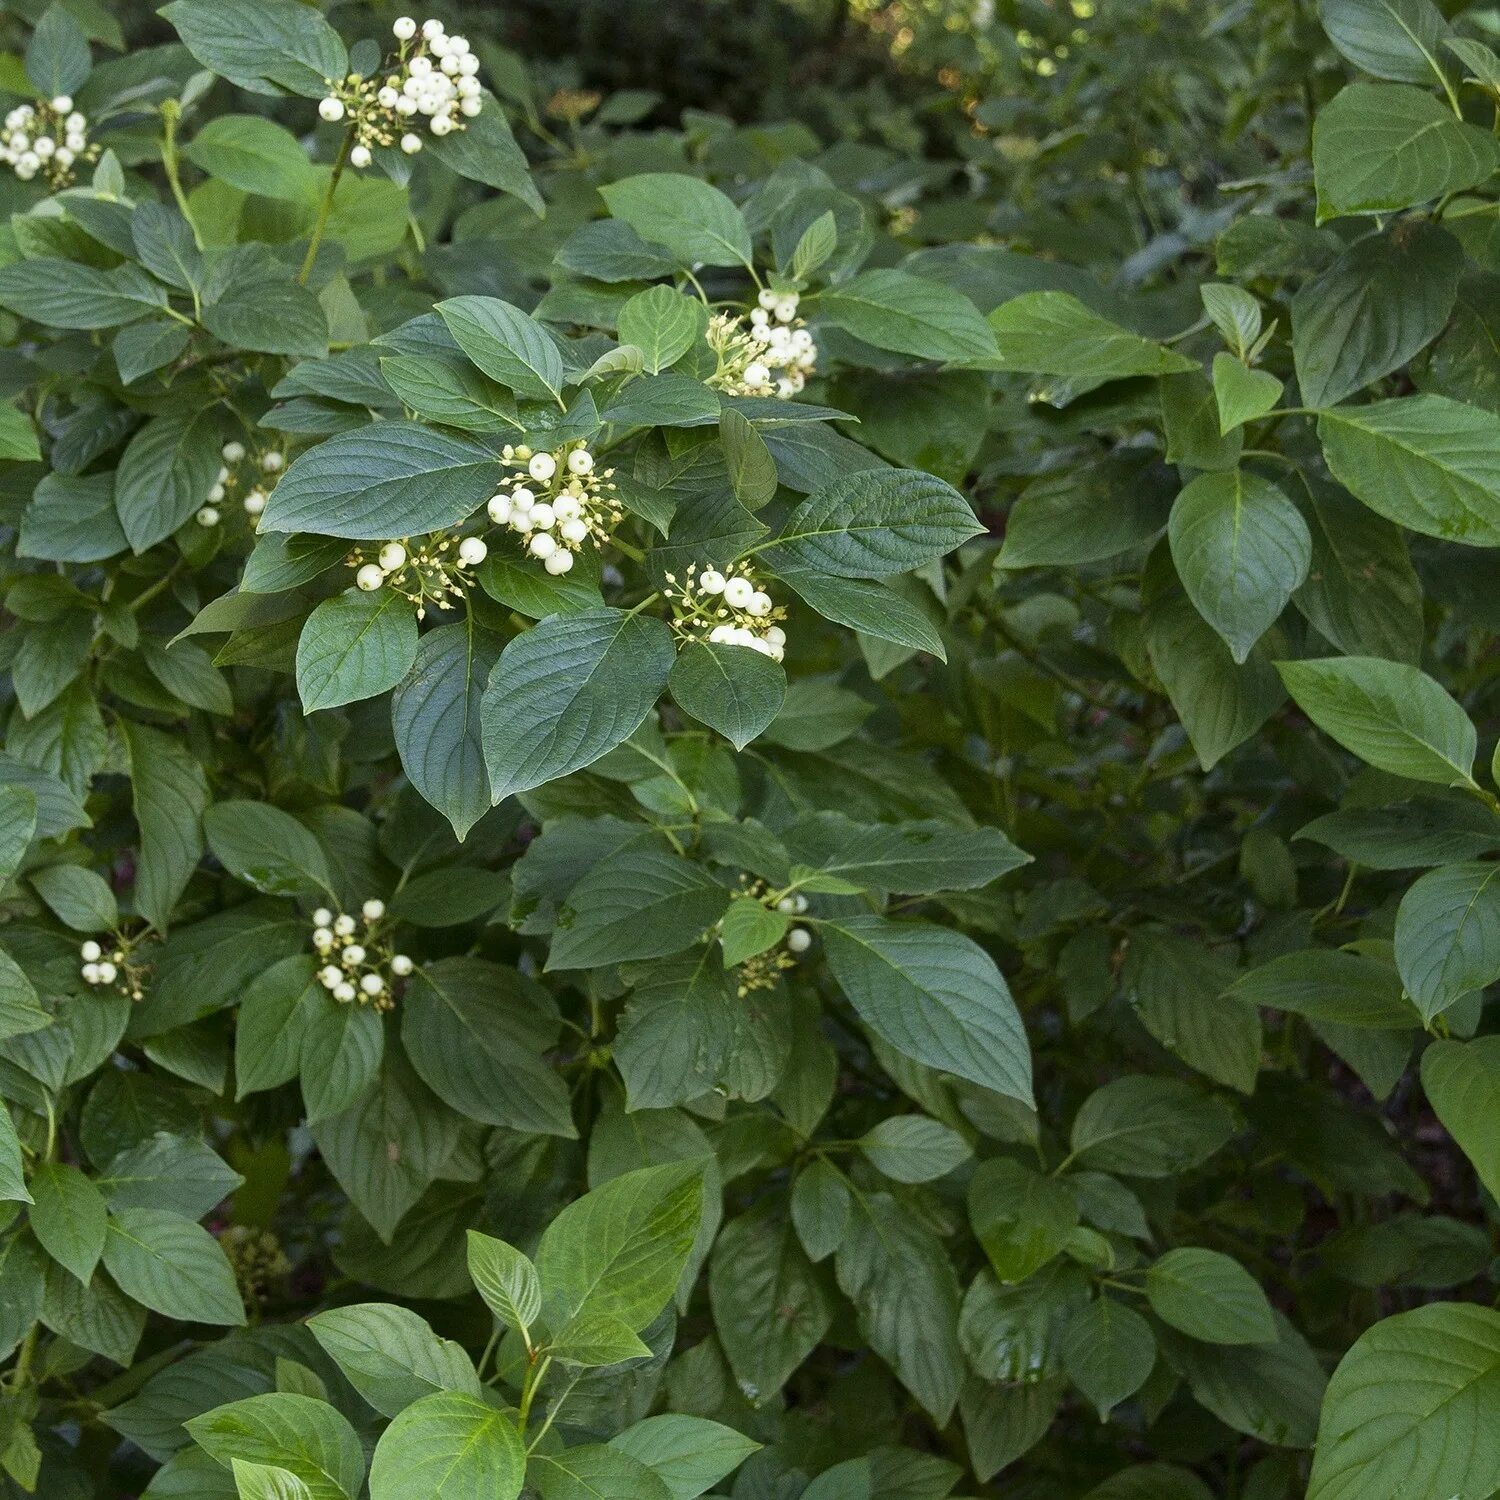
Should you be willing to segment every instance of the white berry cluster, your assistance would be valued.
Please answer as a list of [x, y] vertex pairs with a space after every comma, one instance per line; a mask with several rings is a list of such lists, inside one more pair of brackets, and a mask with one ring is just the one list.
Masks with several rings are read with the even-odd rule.
[[[782, 974], [794, 967], [797, 961], [812, 946], [811, 932], [805, 927], [791, 926], [780, 942], [742, 961], [737, 967], [736, 985], [739, 998], [744, 999], [754, 992], [773, 988]], [[789, 915], [804, 914], [808, 908], [807, 898], [800, 894], [791, 894], [774, 901], [777, 912]], [[744, 893], [759, 901], [768, 902], [770, 893], [764, 880], [741, 874], [739, 883]]]
[[409, 976], [415, 967], [410, 957], [397, 951], [379, 930], [386, 913], [385, 903], [376, 897], [362, 903], [360, 917], [319, 908], [313, 912], [312, 946], [324, 963], [316, 976], [335, 1001], [373, 1006], [379, 1012], [394, 1008], [394, 981]]
[[696, 564], [690, 564], [685, 578], [680, 584], [675, 574], [667, 574], [665, 594], [673, 610], [673, 627], [681, 640], [704, 640], [716, 644], [730, 644], [748, 647], [779, 662], [783, 659], [786, 637], [780, 623], [787, 614], [756, 581], [751, 571], [742, 565], [728, 575], [711, 566], [699, 571]]
[[11, 167], [18, 178], [28, 181], [40, 174], [53, 189], [61, 189], [73, 181], [73, 169], [76, 163], [94, 161], [99, 154], [98, 148], [88, 143], [86, 116], [74, 109], [72, 96], [59, 95], [51, 99], [17, 106], [6, 114], [0, 137], [0, 160]]
[[501, 453], [505, 462], [519, 471], [513, 480], [504, 481], [487, 505], [488, 515], [495, 524], [507, 526], [524, 539], [528, 554], [541, 562], [548, 573], [559, 577], [572, 569], [577, 551], [584, 544], [603, 545], [624, 516], [614, 493], [613, 469], [599, 469], [586, 443], [580, 442], [549, 451], [506, 445]]
[[87, 984], [96, 988], [112, 990], [134, 1001], [143, 999], [145, 968], [131, 961], [130, 946], [122, 939], [119, 945], [105, 949], [98, 940], [88, 939], [80, 945], [81, 976]]
[[374, 148], [396, 145], [410, 156], [422, 150], [423, 138], [414, 127], [425, 119], [430, 134], [440, 138], [461, 129], [482, 111], [482, 90], [478, 79], [479, 61], [465, 37], [447, 34], [441, 21], [431, 18], [420, 23], [403, 15], [392, 24], [399, 50], [382, 69], [383, 78], [362, 78], [354, 75], [334, 86], [318, 106], [321, 118], [333, 124], [348, 119], [353, 135], [348, 160], [356, 169], [371, 166]]
[[382, 543], [372, 557], [362, 548], [351, 553], [347, 563], [356, 569], [355, 584], [361, 591], [372, 592], [388, 586], [417, 605], [417, 618], [424, 619], [428, 607], [445, 608], [465, 597], [472, 581], [470, 570], [483, 563], [488, 554], [488, 545], [478, 536], [462, 536], [452, 533], [439, 533], [415, 539], [405, 538]]
[[249, 481], [241, 469], [247, 458], [246, 446], [235, 439], [223, 444], [221, 451], [222, 463], [204, 506], [196, 514], [197, 523], [205, 527], [216, 527], [222, 519], [221, 505], [248, 482], [241, 502], [245, 513], [254, 525], [265, 508], [269, 492], [285, 465], [285, 454], [276, 449], [269, 449], [250, 457]]
[[708, 385], [734, 395], [773, 396], [788, 400], [801, 392], [816, 365], [818, 351], [811, 334], [797, 318], [799, 298], [795, 292], [779, 292], [766, 287], [759, 293], [757, 306], [750, 311], [748, 322], [738, 315], [719, 313], [711, 317], [706, 338], [717, 359], [717, 370], [707, 380]]

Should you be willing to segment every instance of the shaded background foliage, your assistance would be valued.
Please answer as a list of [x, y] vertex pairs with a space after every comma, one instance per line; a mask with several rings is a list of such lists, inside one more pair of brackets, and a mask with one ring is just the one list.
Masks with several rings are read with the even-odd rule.
[[[785, 197], [832, 212], [838, 253], [808, 276], [820, 373], [802, 400], [848, 414], [801, 443], [752, 410], [782, 492], [764, 513], [777, 525], [846, 469], [904, 465], [959, 487], [985, 529], [911, 555], [879, 596], [910, 634], [793, 599], [787, 708], [736, 758], [679, 697], [596, 764], [503, 802], [459, 845], [421, 798], [386, 680], [313, 713], [295, 649], [330, 590], [302, 579], [264, 619], [221, 612], [244, 577], [250, 533], [169, 528], [133, 556], [6, 557], [9, 775], [55, 800], [6, 897], [6, 946], [54, 1020], [0, 1044], [30, 1181], [75, 1166], [122, 1213], [207, 1219], [256, 1326], [218, 1339], [239, 1304], [160, 1302], [121, 1254], [68, 1283], [69, 1246], [18, 1208], [3, 1245], [44, 1314], [7, 1323], [6, 1487], [62, 1495], [261, 1495], [232, 1458], [308, 1473], [292, 1442], [249, 1442], [229, 1403], [274, 1397], [316, 1429], [334, 1409], [367, 1450], [403, 1408], [317, 1319], [385, 1299], [461, 1345], [455, 1389], [490, 1369], [501, 1400], [551, 1405], [496, 1290], [506, 1251], [465, 1247], [469, 1228], [535, 1252], [548, 1223], [632, 1167], [672, 1274], [640, 1293], [617, 1367], [568, 1391], [556, 1427], [570, 1449], [611, 1444], [622, 1493], [840, 1500], [1001, 1493], [1030, 1497], [1488, 1496], [1500, 1488], [1494, 1298], [1497, 1068], [1486, 989], [1499, 975], [1492, 554], [1500, 535], [1500, 244], [1494, 226], [1495, 12], [1423, 1], [645, 5], [539, 0], [448, 21], [471, 36], [529, 161], [533, 189], [420, 169], [403, 198], [368, 179], [333, 222], [313, 282], [334, 339], [293, 348], [193, 334], [226, 384], [185, 363], [175, 390], [119, 379], [99, 334], [58, 332], [13, 288], [5, 390], [38, 419], [51, 469], [84, 480], [115, 471], [136, 424], [198, 403], [295, 455], [279, 504], [291, 505], [323, 444], [414, 410], [355, 360], [443, 298], [504, 297], [595, 357], [646, 281], [686, 284], [669, 263], [632, 282], [603, 271], [584, 226], [631, 217], [603, 187], [658, 171], [706, 179], [742, 207], [783, 268], [799, 236], [771, 226]], [[673, 902], [718, 902], [740, 869], [771, 877], [784, 852], [861, 867], [854, 891], [810, 883], [818, 948], [770, 990], [699, 999], [680, 967], [707, 921], [655, 952], [630, 951], [583, 920], [621, 886], [659, 901], [622, 925], [666, 929]], [[384, 894], [424, 968], [388, 1023], [326, 1018], [290, 1063], [263, 1045], [302, 986], [310, 911], [330, 888], [343, 908]], [[322, 184], [258, 194], [189, 143], [189, 199], [215, 242], [267, 245], [266, 286], [293, 284]], [[83, 1037], [73, 952], [112, 901], [170, 934], [123, 1040]], [[936, 949], [932, 969], [962, 972], [949, 1050], [891, 1024], [889, 976], [860, 968], [868, 934]], [[735, 428], [675, 429], [660, 408], [624, 450], [641, 485], [691, 515]], [[302, 99], [219, 85], [183, 134], [221, 113], [279, 120], [325, 168], [339, 140]], [[564, 606], [491, 578], [472, 606], [481, 665]], [[80, 202], [62, 232], [13, 223], [6, 259], [130, 257]], [[146, 7], [71, 5], [104, 68], [175, 33]], [[132, 190], [167, 203], [155, 119], [112, 134]], [[163, 1142], [186, 1197], [119, 1197], [120, 1156]], [[164, 872], [143, 786], [194, 805], [184, 867]], [[1037, 1108], [1029, 1109], [1013, 1041], [964, 1062], [1009, 990], [1024, 1021]], [[15, 450], [1, 472], [7, 524], [39, 526], [41, 465]], [[720, 1453], [687, 1478], [637, 1431], [670, 1418]], [[882, 875], [868, 846], [895, 828], [942, 868]], [[1399, 119], [1446, 149], [1401, 171], [1381, 132]], [[328, 6], [346, 39], [387, 33], [395, 5]], [[875, 318], [839, 288], [886, 270], [907, 277]], [[607, 598], [632, 607], [662, 578], [619, 560]], [[1423, 1422], [1426, 1381], [1475, 1420], [1470, 1431]], [[697, 268], [710, 298], [742, 299], [748, 282], [735, 264]], [[413, 1338], [412, 1365], [447, 1357], [387, 1307], [380, 1339]], [[150, 62], [180, 90], [198, 65], [176, 47]], [[43, 8], [14, 6], [6, 45], [22, 53]], [[548, 1500], [576, 1493], [535, 1461], [527, 1479]], [[946, 992], [929, 971], [913, 1014], [929, 1018]], [[649, 499], [629, 535], [652, 557]], [[76, 1065], [37, 1040], [68, 1028]], [[17, 215], [40, 194], [4, 179]]]

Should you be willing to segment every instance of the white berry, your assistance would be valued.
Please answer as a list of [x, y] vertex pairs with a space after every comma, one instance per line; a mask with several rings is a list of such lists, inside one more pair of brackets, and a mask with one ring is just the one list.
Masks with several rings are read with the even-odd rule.
[[390, 967], [393, 973], [400, 977], [408, 976], [412, 971], [414, 966], [411, 958], [404, 954], [395, 954], [392, 959]]
[[81, 945], [80, 952], [81, 958], [87, 962], [96, 962], [102, 955], [102, 949], [96, 941], [88, 940]]
[[531, 456], [528, 463], [528, 471], [534, 480], [544, 483], [548, 481], [555, 475], [557, 467], [556, 461], [550, 453], [541, 452]]
[[361, 590], [369, 592], [381, 589], [386, 575], [377, 563], [368, 563], [361, 566], [356, 573], [355, 580], [356, 586]]
[[375, 922], [384, 916], [386, 908], [384, 901], [377, 898], [371, 898], [364, 902], [361, 909], [363, 917], [369, 922]]
[[805, 952], [810, 948], [812, 941], [811, 933], [807, 929], [801, 928], [793, 928], [787, 933], [786, 944], [789, 951], [799, 954]]
[[389, 573], [401, 568], [406, 561], [407, 555], [405, 547], [401, 543], [392, 541], [385, 544], [381, 547], [378, 557], [380, 568]]
[[574, 566], [574, 554], [566, 549], [559, 549], [544, 560], [544, 568], [550, 575], [559, 576], [568, 572]]
[[723, 591], [726, 602], [736, 609], [746, 609], [756, 592], [751, 581], [741, 576], [734, 576], [727, 581]]
[[343, 119], [345, 112], [345, 107], [342, 101], [332, 95], [321, 100], [318, 106], [319, 115], [326, 122], [335, 123]]
[[461, 562], [466, 566], [475, 567], [482, 563], [486, 558], [488, 549], [486, 543], [478, 537], [469, 537], [462, 540], [459, 546], [458, 553]]
[[409, 16], [400, 16], [393, 24], [392, 31], [399, 40], [408, 40], [415, 36], [417, 29], [417, 22]]

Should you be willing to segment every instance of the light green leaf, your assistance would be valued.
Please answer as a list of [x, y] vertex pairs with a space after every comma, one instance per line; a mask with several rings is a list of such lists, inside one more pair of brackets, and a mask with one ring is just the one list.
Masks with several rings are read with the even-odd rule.
[[999, 347], [994, 368], [1047, 375], [1080, 378], [1095, 382], [1138, 376], [1154, 376], [1197, 370], [1197, 363], [1157, 343], [1125, 329], [1094, 312], [1070, 293], [1059, 291], [1033, 291], [1008, 299], [991, 313], [988, 320]]
[[1404, 985], [1426, 1021], [1466, 996], [1500, 978], [1500, 864], [1468, 862], [1443, 866], [1426, 873], [1407, 890], [1398, 909], [1395, 933], [1396, 962]]
[[1237, 468], [1227, 472], [1200, 475], [1181, 492], [1170, 514], [1169, 537], [1174, 564], [1193, 604], [1226, 642], [1237, 665], [1244, 663], [1257, 640], [1274, 623], [1307, 573], [1311, 555], [1311, 538], [1301, 514], [1276, 485], [1251, 472]]
[[1450, 1304], [1426, 1306], [1387, 1318], [1365, 1332], [1342, 1359], [1328, 1384], [1323, 1406], [1307, 1500], [1448, 1500], [1452, 1497], [1491, 1495], [1500, 1485], [1500, 1314], [1488, 1307]]
[[752, 247], [743, 214], [723, 192], [697, 178], [675, 173], [646, 173], [622, 179], [599, 190], [614, 217], [627, 222], [648, 244], [665, 246], [683, 265], [752, 266]]
[[1470, 785], [1477, 738], [1475, 728], [1459, 704], [1432, 679], [1413, 666], [1371, 658], [1346, 657], [1276, 664], [1289, 693], [1317, 727], [1370, 764], [1393, 775], [1446, 786]]
[[724, 1425], [702, 1417], [666, 1414], [639, 1421], [609, 1441], [609, 1448], [640, 1460], [664, 1481], [675, 1500], [694, 1500], [740, 1466], [761, 1445]]
[[506, 1242], [475, 1230], [467, 1232], [467, 1262], [470, 1275], [477, 1290], [495, 1316], [512, 1328], [524, 1330], [537, 1320], [541, 1310], [541, 1291], [535, 1267], [527, 1257]]
[[438, 1337], [423, 1319], [406, 1307], [383, 1303], [360, 1303], [327, 1310], [309, 1319], [307, 1325], [323, 1350], [332, 1358], [365, 1400], [385, 1416], [394, 1417], [418, 1399], [442, 1391], [453, 1391], [479, 1397], [482, 1391], [471, 1360], [458, 1343]]
[[646, 371], [653, 374], [674, 364], [700, 338], [708, 323], [708, 311], [702, 302], [667, 285], [657, 285], [633, 296], [619, 309], [618, 336], [621, 342], [641, 349]]
[[297, 684], [304, 711], [308, 713], [377, 696], [393, 687], [407, 675], [415, 661], [418, 643], [417, 625], [411, 602], [391, 587], [368, 592], [354, 588], [320, 603], [304, 624], [298, 643], [296, 665]]
[[271, 804], [238, 800], [216, 803], [204, 813], [203, 824], [210, 850], [229, 872], [264, 893], [276, 895], [315, 895], [333, 892], [333, 880], [324, 851], [313, 834], [294, 817]]
[[1169, 1250], [1147, 1269], [1145, 1289], [1153, 1311], [1166, 1322], [1197, 1340], [1220, 1344], [1256, 1344], [1273, 1342], [1277, 1336], [1271, 1309], [1264, 1292], [1244, 1268], [1230, 1256], [1191, 1246]]
[[921, 359], [945, 361], [994, 359], [996, 339], [972, 300], [941, 282], [896, 269], [883, 268], [866, 271], [819, 294], [816, 303], [818, 314], [868, 344]]
[[275, 199], [306, 201], [317, 193], [316, 175], [305, 148], [290, 131], [266, 117], [251, 115], [221, 115], [206, 122], [182, 153], [203, 172], [245, 192]]
[[1484, 182], [1500, 164], [1500, 147], [1489, 133], [1456, 118], [1450, 109], [1427, 92], [1400, 84], [1352, 83], [1317, 113], [1313, 129], [1313, 163], [1319, 223], [1344, 215], [1382, 213], [1412, 207]]
[[242, 1302], [228, 1261], [218, 1243], [201, 1226], [175, 1213], [145, 1208], [125, 1208], [112, 1215], [103, 1249], [103, 1263], [122, 1291], [152, 1311], [185, 1322], [236, 1325], [246, 1322]]
[[1500, 546], [1500, 415], [1436, 395], [1420, 395], [1321, 412], [1317, 423], [1325, 457], [1335, 478], [1373, 511], [1414, 531], [1478, 548]]
[[270, 1392], [219, 1406], [183, 1423], [191, 1436], [203, 1449], [228, 1468], [235, 1458], [285, 1469], [302, 1481], [314, 1500], [355, 1500], [364, 1479], [364, 1454], [351, 1424], [331, 1404], [299, 1393]]
[[39, 1166], [29, 1183], [34, 1202], [28, 1216], [32, 1231], [46, 1252], [86, 1286], [91, 1281], [104, 1249], [108, 1216], [103, 1194], [77, 1167], [48, 1161]]

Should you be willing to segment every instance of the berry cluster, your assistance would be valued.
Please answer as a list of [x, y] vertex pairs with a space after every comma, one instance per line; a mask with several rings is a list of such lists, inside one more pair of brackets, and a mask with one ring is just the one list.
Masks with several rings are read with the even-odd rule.
[[114, 940], [117, 945], [106, 949], [95, 939], [85, 940], [80, 946], [81, 976], [87, 984], [96, 988], [112, 990], [135, 1002], [143, 998], [147, 967], [132, 961], [131, 946], [128, 940], [117, 934]]
[[395, 951], [389, 940], [381, 936], [380, 926], [386, 910], [384, 902], [374, 897], [362, 903], [360, 918], [320, 907], [313, 912], [312, 947], [327, 962], [318, 972], [318, 980], [337, 1002], [371, 1005], [378, 1011], [392, 1010], [394, 981], [410, 975], [415, 967], [409, 956]]
[[799, 295], [766, 288], [759, 293], [758, 304], [749, 314], [749, 322], [737, 315], [722, 313], [713, 315], [705, 337], [717, 360], [717, 369], [707, 380], [708, 385], [734, 395], [773, 396], [788, 400], [801, 392], [816, 365], [818, 351], [811, 334], [797, 318]]
[[231, 1225], [222, 1230], [218, 1238], [242, 1297], [252, 1307], [259, 1307], [269, 1299], [280, 1283], [290, 1276], [293, 1266], [279, 1239], [273, 1232], [244, 1225]]
[[682, 641], [697, 640], [748, 647], [779, 662], [783, 659], [787, 637], [779, 622], [787, 618], [785, 609], [776, 605], [743, 565], [729, 576], [712, 567], [699, 571], [696, 564], [689, 564], [685, 580], [680, 585], [675, 574], [666, 574], [667, 587], [664, 591], [673, 611], [672, 626]]
[[624, 515], [614, 494], [613, 469], [599, 470], [586, 444], [579, 442], [551, 452], [507, 445], [502, 451], [505, 462], [523, 472], [500, 488], [488, 503], [488, 515], [496, 525], [505, 525], [523, 537], [529, 554], [543, 563], [547, 572], [558, 577], [572, 569], [577, 549], [588, 542], [596, 546], [606, 543]]
[[[784, 973], [794, 967], [799, 957], [808, 951], [812, 942], [811, 932], [805, 927], [791, 926], [780, 943], [744, 960], [737, 967], [737, 994], [742, 1000], [754, 992], [773, 988]], [[804, 914], [808, 908], [807, 898], [799, 893], [777, 899], [775, 907], [778, 912], [788, 915]], [[769, 892], [765, 881], [741, 875], [740, 884], [749, 896], [763, 901]]]
[[384, 78], [363, 78], [353, 74], [337, 86], [319, 103], [320, 118], [334, 124], [348, 119], [353, 135], [348, 160], [356, 169], [371, 166], [374, 148], [396, 145], [409, 156], [422, 150], [423, 138], [412, 126], [424, 117], [432, 135], [440, 138], [465, 127], [465, 121], [480, 115], [484, 103], [478, 76], [479, 62], [465, 37], [447, 34], [441, 20], [429, 19], [420, 24], [405, 15], [394, 22], [392, 30], [399, 44], [396, 54], [382, 69]]
[[59, 95], [49, 100], [38, 100], [35, 105], [21, 104], [6, 114], [0, 137], [0, 160], [10, 166], [20, 180], [29, 181], [40, 173], [54, 191], [66, 187], [73, 179], [73, 166], [79, 162], [92, 162], [99, 154], [98, 148], [89, 144], [87, 137], [87, 117], [73, 108], [73, 99], [67, 95]]
[[364, 549], [356, 549], [346, 561], [356, 569], [355, 584], [361, 591], [374, 592], [387, 585], [416, 605], [418, 619], [424, 619], [429, 607], [440, 609], [456, 604], [465, 597], [472, 582], [470, 571], [483, 563], [488, 554], [488, 545], [478, 536], [459, 536], [453, 533], [439, 533], [416, 539], [406, 538], [385, 542], [371, 558]]
[[[224, 444], [221, 451], [223, 462], [208, 496], [208, 501], [196, 514], [197, 523], [205, 527], [216, 527], [222, 519], [220, 507], [229, 496], [237, 492], [245, 480], [238, 468], [247, 458], [246, 446], [236, 439]], [[251, 481], [243, 496], [242, 504], [245, 513], [255, 525], [267, 502], [269, 489], [274, 487], [276, 478], [285, 466], [285, 455], [279, 450], [269, 449], [254, 457]]]

